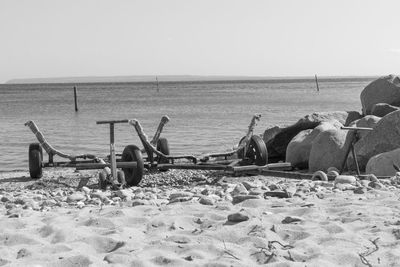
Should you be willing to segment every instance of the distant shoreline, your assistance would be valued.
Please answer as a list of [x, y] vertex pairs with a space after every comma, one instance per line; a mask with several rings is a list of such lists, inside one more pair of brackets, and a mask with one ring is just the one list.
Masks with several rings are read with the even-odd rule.
[[[227, 82], [231, 81], [240, 82], [261, 82], [266, 81], [271, 82], [278, 81], [278, 82], [291, 80], [296, 81], [302, 80], [307, 81], [314, 80], [315, 76], [284, 76], [278, 77], [273, 76], [269, 77], [257, 76], [194, 76], [190, 75], [182, 76], [170, 76], [160, 75], [162, 76], [118, 76], [96, 77], [76, 77], [54, 78], [45, 78], [13, 79], [6, 82], [5, 85], [32, 84], [85, 84], [108, 83], [157, 83], [156, 77], [160, 83], [199, 82], [199, 83], [206, 82]], [[355, 80], [374, 79], [379, 76], [318, 76], [319, 81], [348, 80]]]

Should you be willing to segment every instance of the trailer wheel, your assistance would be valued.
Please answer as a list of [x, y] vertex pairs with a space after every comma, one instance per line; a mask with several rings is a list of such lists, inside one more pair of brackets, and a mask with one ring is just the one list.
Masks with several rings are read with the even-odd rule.
[[103, 170], [99, 172], [99, 188], [102, 190], [106, 190], [107, 186], [107, 173]]
[[[159, 151], [165, 155], [169, 155], [170, 153], [168, 141], [166, 138], [159, 138], [157, 143], [157, 147], [156, 147], [158, 151]], [[157, 157], [157, 161], [159, 164], [168, 163], [169, 163], [168, 159], [163, 158], [159, 157]], [[159, 171], [164, 172], [169, 170], [165, 168], [159, 168]]]
[[133, 145], [127, 145], [123, 151], [122, 156], [121, 158], [123, 162], [136, 162], [137, 164], [136, 168], [122, 168], [123, 171], [125, 176], [126, 184], [129, 186], [135, 186], [139, 184], [143, 176], [144, 168], [144, 164], [141, 151], [140, 150], [137, 146]]
[[[260, 136], [254, 135], [253, 135], [250, 140], [249, 146], [246, 154], [246, 158], [248, 158], [254, 163], [259, 166], [262, 166], [267, 164], [268, 160], [268, 154], [265, 142], [263, 140]], [[240, 155], [239, 156], [243, 155], [243, 151]]]
[[29, 167], [30, 177], [33, 179], [38, 179], [42, 177], [42, 168], [43, 168], [42, 164], [43, 158], [43, 154], [41, 146], [37, 143], [31, 143], [29, 146], [29, 151], [28, 155], [29, 159]]

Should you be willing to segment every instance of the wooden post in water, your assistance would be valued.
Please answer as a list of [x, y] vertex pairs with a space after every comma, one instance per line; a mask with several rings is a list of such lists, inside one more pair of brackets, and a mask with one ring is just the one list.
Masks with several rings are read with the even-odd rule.
[[315, 73], [315, 78], [317, 89], [318, 93], [319, 91], [319, 86], [317, 76]]
[[75, 108], [75, 112], [79, 111], [78, 110], [77, 97], [77, 88], [78, 87], [74, 86], [74, 98]]

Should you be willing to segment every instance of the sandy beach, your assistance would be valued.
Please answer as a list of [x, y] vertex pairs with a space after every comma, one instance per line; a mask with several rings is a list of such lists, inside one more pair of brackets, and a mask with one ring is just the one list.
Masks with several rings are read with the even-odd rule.
[[[98, 191], [96, 172], [54, 169], [46, 172], [41, 180], [30, 180], [28, 172], [9, 172], [0, 174], [0, 211], [2, 215], [0, 230], [0, 266], [253, 266], [266, 264], [277, 266], [396, 266], [400, 260], [400, 218], [398, 212], [399, 190], [393, 180], [380, 181], [379, 186], [364, 182], [352, 187], [334, 186], [333, 182], [294, 180], [262, 176], [230, 177], [222, 173], [191, 171], [174, 171], [145, 175], [141, 186], [117, 191]], [[277, 196], [268, 192], [285, 192]]]

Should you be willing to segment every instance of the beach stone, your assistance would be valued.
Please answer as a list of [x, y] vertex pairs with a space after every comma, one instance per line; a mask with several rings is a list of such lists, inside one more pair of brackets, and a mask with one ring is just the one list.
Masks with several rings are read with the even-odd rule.
[[249, 190], [249, 195], [263, 195], [265, 190], [263, 190], [260, 188], [254, 188]]
[[367, 188], [365, 187], [358, 187], [352, 191], [356, 194], [365, 194], [367, 192]]
[[249, 216], [242, 212], [236, 212], [238, 213], [229, 214], [227, 218], [229, 222], [233, 222], [236, 223], [245, 221], [249, 220]]
[[284, 224], [288, 224], [297, 222], [301, 222], [302, 220], [302, 219], [298, 217], [288, 216], [286, 217], [282, 220], [283, 225]]
[[340, 129], [341, 124], [337, 122], [329, 123], [325, 123], [324, 128], [314, 139], [310, 153], [309, 162], [309, 171], [314, 172], [320, 170], [326, 172], [329, 167], [334, 167], [340, 169], [349, 147], [350, 146], [352, 137], [354, 133], [353, 131], [348, 131]]
[[258, 188], [262, 185], [260, 183], [248, 181], [243, 181], [242, 183], [244, 187], [248, 190], [255, 189], [253, 188]]
[[231, 194], [233, 197], [237, 195], [246, 195], [248, 194], [248, 190], [246, 188], [242, 183], [238, 183], [235, 187], [231, 193]]
[[369, 180], [361, 180], [359, 181], [362, 187], [368, 187], [370, 182]]
[[101, 199], [99, 200], [103, 201], [105, 200], [109, 198], [108, 197], [107, 193], [106, 193], [102, 191], [94, 191], [96, 192], [92, 192], [90, 195], [91, 198], [94, 199]]
[[[137, 266], [135, 265], [130, 265], [128, 264], [130, 261], [132, 257], [131, 255], [123, 253], [112, 253], [106, 255], [103, 260], [107, 262], [109, 264], [118, 264], [132, 266]], [[139, 266], [143, 266], [141, 265], [136, 265]]]
[[214, 205], [214, 200], [211, 198], [206, 196], [202, 196], [199, 201], [200, 204], [207, 205]]
[[345, 175], [340, 175], [336, 177], [334, 181], [336, 185], [337, 184], [355, 184], [356, 182], [357, 181], [355, 176]]
[[91, 189], [87, 188], [89, 187], [84, 186], [81, 188], [82, 192], [83, 192], [87, 195], [90, 195], [91, 191]]
[[11, 262], [5, 259], [1, 258], [0, 259], [0, 266], [2, 266], [6, 265], [10, 263]]
[[127, 189], [121, 189], [116, 191], [115, 190], [115, 194], [122, 199], [130, 200], [134, 198], [135, 196], [135, 194], [131, 191], [133, 190]]
[[369, 174], [373, 174], [377, 176], [392, 176], [396, 175], [397, 170], [393, 167], [393, 163], [400, 167], [400, 148], [386, 152], [378, 154], [370, 158], [367, 163], [365, 172]]
[[258, 199], [262, 198], [258, 195], [235, 195], [234, 197], [233, 195], [232, 203], [235, 204], [236, 204], [248, 199]]
[[9, 202], [13, 199], [8, 196], [2, 196], [0, 200], [2, 201], [0, 202], [7, 203], [5, 202]]
[[287, 147], [290, 141], [301, 131], [309, 129], [313, 129], [317, 126], [322, 122], [327, 121], [336, 120], [345, 126], [348, 126], [351, 122], [361, 118], [361, 114], [356, 111], [334, 111], [330, 112], [318, 112], [307, 115], [302, 118], [294, 124], [287, 127], [276, 129], [275, 127], [271, 129], [267, 129], [264, 133], [263, 138], [267, 146], [268, 154], [269, 161], [273, 162], [277, 162], [280, 160], [285, 160]]
[[171, 199], [171, 200], [175, 198], [192, 198], [194, 194], [190, 192], [186, 192], [182, 191], [184, 192], [179, 192], [170, 194], [169, 199]]
[[362, 107], [362, 111], [363, 115], [370, 115], [374, 105], [380, 103], [385, 103], [396, 106], [399, 106], [400, 102], [400, 81], [399, 77], [392, 75], [381, 77], [375, 80], [366, 86], [361, 93], [360, 96]]
[[193, 197], [176, 197], [174, 198], [169, 200], [170, 205], [172, 203], [182, 202], [185, 202], [189, 201], [193, 199]]
[[400, 110], [400, 108], [395, 106], [390, 105], [386, 103], [378, 103], [373, 105], [371, 110], [371, 114], [378, 117], [383, 117], [388, 114], [394, 111]]
[[85, 195], [80, 192], [76, 192], [72, 194], [67, 197], [67, 202], [69, 203], [82, 201], [86, 199]]
[[[388, 114], [379, 121], [372, 131], [368, 131], [368, 134], [358, 141], [354, 146], [357, 158], [359, 165], [361, 171], [364, 171], [368, 162], [370, 158], [381, 153], [388, 152], [400, 148], [400, 110]], [[347, 165], [350, 170], [355, 170], [354, 160], [351, 153], [350, 153], [347, 161]]]
[[[335, 189], [341, 190], [342, 191], [351, 190], [355, 190], [357, 187], [355, 185], [344, 183], [337, 183], [339, 184], [335, 184]], [[333, 189], [332, 191], [334, 191]]]
[[378, 182], [370, 182], [369, 185], [369, 187], [380, 190], [385, 188], [385, 187], [382, 183]]

